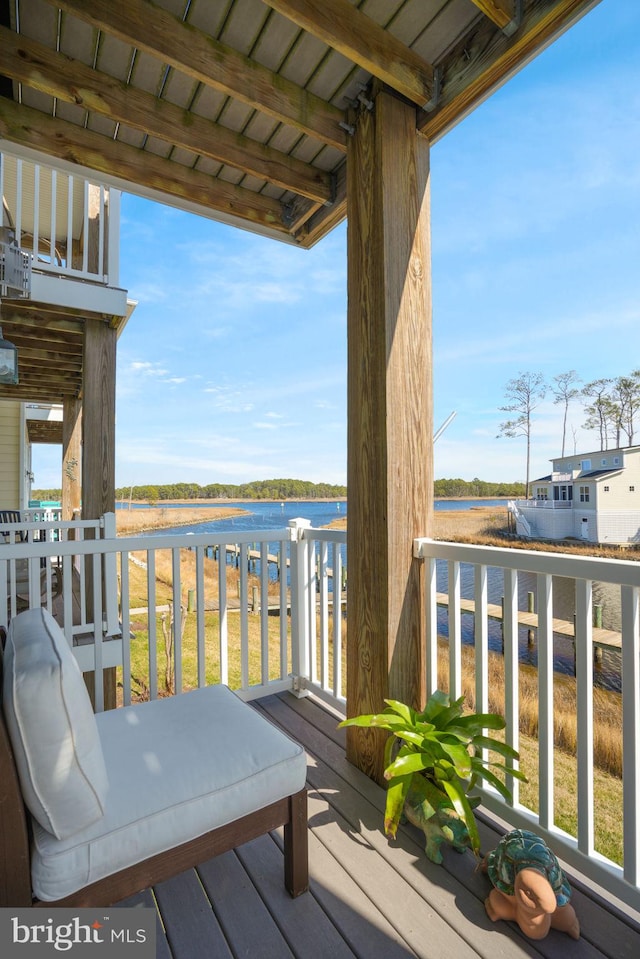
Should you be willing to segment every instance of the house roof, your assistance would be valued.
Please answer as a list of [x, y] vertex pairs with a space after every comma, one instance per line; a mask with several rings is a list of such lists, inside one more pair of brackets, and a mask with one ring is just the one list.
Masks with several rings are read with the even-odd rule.
[[0, 0], [0, 150], [3, 138], [28, 157], [31, 151], [48, 154], [59, 165], [97, 171], [105, 182], [304, 246], [312, 245], [346, 216], [345, 156], [349, 137], [359, 111], [368, 108], [371, 85], [385, 85], [417, 106], [417, 128], [434, 142], [599, 0], [324, 0], [313, 4], [305, 0], [131, 0]]
[[[600, 478], [604, 476], [613, 475], [623, 471], [619, 468], [614, 469], [603, 469], [591, 471], [585, 473], [581, 473], [575, 477], [570, 482], [574, 483], [585, 478]], [[542, 482], [558, 482], [552, 479], [554, 475], [550, 474], [530, 481], [530, 485]], [[566, 486], [567, 481], [562, 481]]]
[[600, 478], [621, 473], [621, 469], [617, 468], [615, 469], [602, 469], [581, 473], [576, 479], [581, 480], [587, 478], [591, 479], [596, 478]]

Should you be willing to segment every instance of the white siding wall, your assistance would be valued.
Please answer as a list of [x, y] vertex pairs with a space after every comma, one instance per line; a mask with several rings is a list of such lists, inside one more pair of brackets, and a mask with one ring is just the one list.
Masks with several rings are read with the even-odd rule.
[[574, 529], [573, 510], [568, 509], [532, 508], [520, 507], [521, 511], [528, 521], [532, 531], [532, 535], [550, 539], [562, 539], [566, 537], [575, 535]]
[[21, 422], [20, 411], [21, 405], [19, 401], [0, 401], [0, 448], [2, 452], [0, 459], [0, 508], [18, 508], [20, 503], [20, 436]]
[[597, 530], [598, 542], [615, 544], [622, 543], [640, 543], [640, 509], [622, 511], [618, 510], [609, 511], [605, 510], [598, 510], [598, 526]]

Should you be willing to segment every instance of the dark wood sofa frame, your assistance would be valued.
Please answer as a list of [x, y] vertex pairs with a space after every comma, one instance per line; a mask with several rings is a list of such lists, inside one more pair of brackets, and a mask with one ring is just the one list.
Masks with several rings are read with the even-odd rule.
[[[30, 818], [24, 804], [17, 770], [1, 704], [2, 676], [2, 657], [0, 653], [0, 907], [83, 907], [110, 906], [125, 898], [277, 828], [284, 825], [284, 880], [286, 888], [293, 898], [306, 891], [308, 884], [307, 794], [305, 789], [224, 826], [217, 828], [183, 844], [142, 861], [83, 888], [63, 899], [53, 902], [34, 899], [31, 886], [30, 851]], [[0, 635], [0, 645], [4, 644], [4, 637]]]

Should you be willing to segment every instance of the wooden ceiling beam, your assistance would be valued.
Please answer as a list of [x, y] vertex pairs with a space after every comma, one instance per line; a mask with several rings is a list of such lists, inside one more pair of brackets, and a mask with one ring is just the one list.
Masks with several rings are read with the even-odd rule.
[[107, 0], [48, 0], [52, 5], [145, 52], [183, 73], [321, 141], [346, 151], [345, 132], [338, 126], [344, 118], [342, 111], [299, 86], [181, 20], [147, 0], [128, 0], [124, 3]]
[[71, 319], [66, 316], [55, 313], [43, 316], [40, 312], [40, 304], [36, 304], [29, 300], [11, 301], [3, 298], [0, 311], [3, 323], [17, 324], [22, 327], [32, 328], [41, 335], [43, 331], [58, 331], [64, 334], [75, 334], [82, 338], [84, 331], [84, 324], [82, 320]]
[[515, 18], [515, 0], [472, 0], [470, 1], [483, 12], [494, 24], [503, 29], [509, 25]]
[[296, 236], [298, 244], [304, 248], [309, 248], [347, 217], [346, 182], [347, 165], [345, 161], [336, 173], [336, 195], [334, 204], [330, 207], [323, 207], [316, 211], [304, 224]]
[[75, 104], [180, 147], [223, 163], [300, 195], [322, 203], [330, 202], [332, 194], [330, 175], [294, 158], [150, 94], [127, 85], [119, 80], [89, 67], [0, 25], [0, 59], [3, 74], [45, 94]]
[[4, 399], [19, 400], [27, 402], [32, 402], [53, 403], [62, 402], [64, 396], [78, 396], [78, 390], [64, 390], [56, 388], [38, 386], [33, 384], [19, 384], [14, 386], [0, 386], [0, 399]]
[[54, 365], [56, 370], [72, 373], [80, 373], [82, 369], [82, 357], [70, 355], [45, 348], [38, 349], [20, 344], [15, 336], [12, 341], [18, 350], [18, 359], [19, 365], [35, 366], [40, 365], [44, 368]]
[[27, 419], [27, 428], [30, 442], [40, 444], [62, 444], [63, 427], [61, 422], [48, 422], [32, 420]]
[[449, 53], [440, 66], [442, 70], [441, 94], [438, 106], [433, 112], [423, 114], [418, 120], [418, 128], [433, 142], [440, 138], [511, 75], [538, 54], [590, 6], [592, 0], [557, 0], [552, 6], [536, 4], [526, 8], [516, 35], [510, 38], [501, 31], [496, 31], [495, 26], [488, 18], [480, 22], [472, 34], [464, 38]]
[[347, 0], [324, 0], [320, 3], [309, 0], [262, 0], [268, 5], [309, 33], [321, 40], [421, 107], [425, 107], [433, 98], [433, 66], [369, 17], [362, 13]]
[[64, 334], [54, 331], [50, 331], [45, 334], [19, 324], [11, 325], [3, 320], [4, 327], [11, 332], [11, 340], [17, 346], [22, 346], [26, 348], [36, 348], [43, 345], [70, 356], [82, 356], [82, 339], [74, 338], [70, 341]]
[[67, 395], [78, 395], [81, 387], [81, 377], [76, 375], [67, 377], [62, 375], [58, 376], [54, 373], [48, 376], [41, 370], [19, 370], [19, 386], [35, 395], [41, 396], [48, 395], [52, 397]]
[[110, 140], [102, 135], [0, 97], [0, 137], [60, 159], [77, 163], [108, 177], [116, 174], [118, 178], [136, 186], [144, 186], [210, 210], [244, 220], [256, 227], [260, 226], [286, 234], [290, 232], [283, 221], [280, 202], [125, 144]]

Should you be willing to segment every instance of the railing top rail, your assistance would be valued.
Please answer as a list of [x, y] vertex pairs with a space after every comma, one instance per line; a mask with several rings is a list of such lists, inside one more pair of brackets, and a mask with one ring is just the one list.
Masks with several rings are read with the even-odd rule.
[[577, 579], [608, 582], [620, 585], [640, 586], [640, 562], [628, 560], [607, 559], [571, 554], [455, 543], [434, 540], [427, 538], [417, 538], [414, 542], [414, 557], [423, 559], [433, 558], [479, 565], [561, 576]]
[[151, 550], [241, 545], [249, 545], [265, 542], [291, 542], [291, 530], [287, 529], [254, 531], [248, 532], [194, 533], [134, 536], [98, 539], [49, 542], [20, 542], [13, 544], [0, 544], [0, 561], [16, 558], [74, 556], [79, 555], [108, 554], [120, 552], [137, 552]]
[[[77, 520], [61, 520], [51, 519], [44, 520], [30, 519], [26, 519], [16, 522], [4, 522], [1, 524], [3, 532], [19, 532], [24, 530], [59, 529], [99, 529], [102, 525], [101, 519]], [[37, 512], [36, 507], [28, 512]]]
[[303, 539], [342, 543], [346, 543], [346, 530], [331, 529], [325, 528], [306, 528], [303, 533]]

